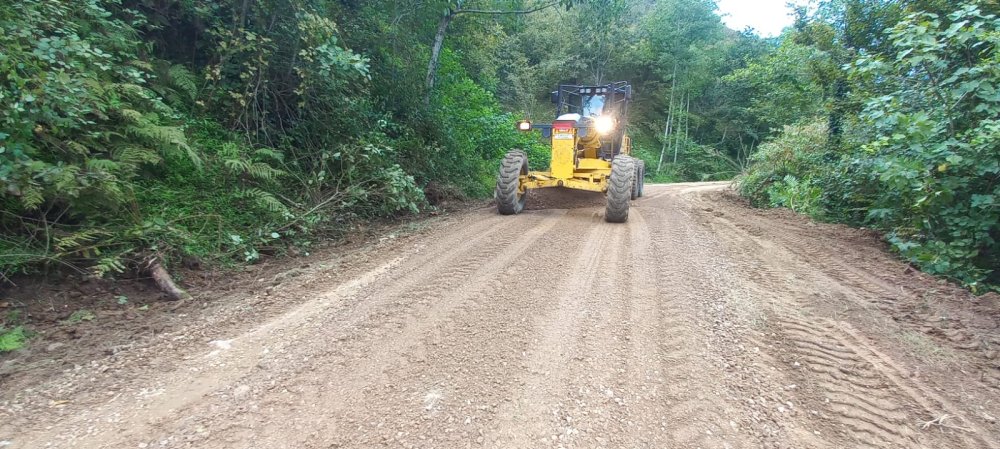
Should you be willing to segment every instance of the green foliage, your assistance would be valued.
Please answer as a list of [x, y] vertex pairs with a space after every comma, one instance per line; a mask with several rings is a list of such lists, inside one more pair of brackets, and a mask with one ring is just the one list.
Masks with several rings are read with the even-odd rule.
[[[514, 120], [526, 116], [541, 123], [553, 117], [547, 94], [558, 83], [598, 84], [624, 78], [636, 88], [628, 129], [653, 181], [727, 179], [742, 171], [740, 189], [757, 205], [787, 207], [824, 219], [876, 227], [887, 232], [899, 253], [931, 272], [947, 274], [975, 288], [998, 281], [998, 137], [1000, 112], [996, 4], [956, 5], [938, 0], [897, 1], [824, 0], [814, 14], [802, 9], [794, 29], [774, 40], [726, 29], [709, 0], [564, 2], [533, 14], [462, 14], [454, 17], [441, 56], [434, 90], [425, 92], [426, 62], [444, 10], [520, 8], [531, 2], [372, 1], [194, 0], [163, 5], [149, 0], [25, 0], [0, 6], [0, 261], [0, 276], [60, 267], [106, 276], [141, 268], [152, 256], [173, 265], [185, 255], [221, 264], [252, 262], [292, 245], [307, 246], [319, 233], [336, 232], [348, 222], [413, 213], [426, 205], [421, 187], [435, 185], [477, 197], [490, 195], [498, 159], [511, 148], [524, 148], [534, 169], [548, 166], [549, 148], [534, 135], [514, 132]], [[666, 147], [663, 130], [669, 114], [674, 119]]]
[[828, 54], [813, 47], [796, 44], [793, 40], [787, 39], [773, 52], [748, 63], [746, 67], [740, 68], [722, 78], [727, 88], [745, 97], [747, 101], [745, 108], [740, 108], [738, 115], [741, 121], [748, 123], [756, 123], [761, 134], [765, 134], [772, 129], [801, 122], [811, 121], [822, 112], [823, 104], [823, 92], [817, 74], [832, 64]]
[[1000, 19], [972, 4], [960, 4], [946, 16], [920, 11], [904, 17], [888, 32], [886, 41], [870, 44], [883, 50], [857, 58], [848, 71], [854, 92], [848, 101], [864, 104], [835, 153], [815, 130], [791, 126], [778, 138], [762, 146], [752, 159], [755, 163], [740, 181], [741, 192], [759, 206], [785, 206], [817, 217], [873, 227], [885, 231], [891, 244], [902, 256], [927, 272], [948, 276], [979, 292], [1000, 286], [1000, 154], [995, 146], [1000, 134], [1000, 52]]
[[92, 321], [97, 318], [95, 314], [92, 311], [83, 309], [74, 312], [65, 320], [62, 321], [62, 324], [68, 325], [72, 325], [79, 324], [85, 321]]
[[14, 351], [23, 347], [28, 338], [25, 330], [23, 326], [18, 326], [8, 329], [0, 325], [0, 353]]
[[[284, 245], [307, 240], [310, 233], [339, 226], [352, 217], [369, 218], [416, 211], [424, 202], [415, 178], [403, 170], [396, 146], [417, 140], [405, 126], [394, 125], [367, 100], [368, 59], [340, 45], [338, 27], [314, 4], [289, 7], [280, 2], [256, 2], [249, 8], [241, 2], [188, 2], [168, 10], [148, 9], [143, 3], [124, 0], [73, 2], [30, 0], [0, 7], [0, 102], [0, 208], [0, 276], [52, 266], [88, 271], [101, 276], [140, 267], [153, 254], [169, 263], [186, 254], [220, 262], [257, 260], [261, 251], [276, 252]], [[178, 53], [185, 42], [200, 42], [197, 46]]]
[[749, 199], [756, 207], [789, 207], [799, 211], [815, 215], [819, 212], [816, 208], [812, 193], [814, 188], [810, 179], [818, 174], [824, 153], [826, 149], [827, 127], [822, 121], [809, 124], [786, 126], [780, 135], [760, 146], [750, 159], [751, 165], [747, 171], [738, 178], [738, 184], [741, 195]]
[[879, 187], [870, 196], [872, 203], [866, 221], [890, 232], [890, 241], [902, 255], [929, 272], [951, 276], [974, 288], [991, 279], [1000, 263], [1000, 206], [1000, 154], [995, 146], [1000, 133], [1000, 52], [1000, 18], [983, 12], [973, 4], [963, 4], [945, 18], [927, 12], [910, 15], [889, 32], [892, 52], [888, 57], [861, 58], [855, 65], [854, 74], [876, 87], [862, 115], [863, 122], [871, 131], [873, 139], [860, 150], [861, 156], [874, 160], [868, 180]]
[[446, 149], [431, 161], [436, 165], [423, 168], [427, 174], [436, 173], [461, 188], [470, 195], [485, 196], [493, 191], [496, 171], [499, 161], [506, 152], [513, 148], [520, 148], [527, 151], [531, 165], [537, 168], [547, 167], [551, 148], [542, 144], [535, 133], [518, 133], [515, 126], [516, 118], [511, 114], [503, 112], [497, 100], [488, 92], [470, 79], [452, 53], [445, 52], [439, 72], [439, 93], [435, 98], [433, 116], [439, 127], [438, 139]]

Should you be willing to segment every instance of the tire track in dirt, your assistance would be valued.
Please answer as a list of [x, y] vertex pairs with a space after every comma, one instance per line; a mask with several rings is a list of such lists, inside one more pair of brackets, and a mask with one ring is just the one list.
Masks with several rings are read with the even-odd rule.
[[[883, 447], [939, 447], [961, 441], [964, 447], [997, 447], [985, 429], [961, 418], [959, 426], [970, 431], [949, 429], [948, 439], [941, 439], [937, 433], [923, 431], [920, 425], [941, 416], [959, 417], [958, 407], [918, 381], [907, 380], [908, 375], [900, 371], [899, 363], [885, 356], [875, 356], [875, 350], [856, 333], [844, 333], [845, 323], [820, 317], [830, 305], [813, 299], [826, 296], [837, 301], [868, 300], [872, 290], [886, 290], [879, 282], [871, 281], [870, 276], [852, 268], [837, 268], [837, 263], [821, 264], [820, 269], [800, 270], [793, 276], [779, 267], [811, 265], [814, 258], [807, 258], [793, 250], [785, 250], [795, 244], [778, 247], [725, 220], [707, 219], [711, 226], [735, 247], [753, 243], [757, 249], [740, 250], [740, 254], [755, 254], [756, 277], [765, 288], [780, 292], [783, 302], [772, 302], [771, 316], [780, 341], [793, 355], [792, 364], [799, 368], [797, 383], [811, 389], [812, 408], [828, 412], [820, 416], [840, 424], [841, 428], [834, 427], [841, 444]], [[789, 290], [792, 284], [809, 285], [805, 289]], [[758, 257], [765, 254], [771, 260]]]
[[[367, 314], [366, 319], [345, 329], [344, 333], [334, 333], [335, 348], [307, 355], [308, 363], [303, 364], [286, 380], [297, 385], [296, 393], [283, 400], [279, 394], [265, 399], [271, 407], [294, 407], [298, 410], [293, 425], [312, 430], [296, 436], [304, 442], [324, 436], [318, 429], [357, 427], [362, 431], [360, 437], [371, 432], [367, 425], [378, 415], [358, 413], [364, 404], [378, 404], [377, 391], [380, 385], [394, 382], [386, 373], [396, 366], [408, 366], [407, 359], [412, 350], [421, 345], [421, 338], [448, 324], [450, 315], [468, 302], [485, 293], [493, 287], [491, 280], [517, 260], [537, 241], [551, 232], [565, 212], [551, 211], [524, 218], [521, 226], [506, 226], [458, 257], [431, 276], [424, 277], [416, 283], [391, 284], [378, 294], [377, 310]], [[282, 435], [281, 429], [288, 423], [273, 423], [264, 415], [252, 427], [258, 430], [253, 438], [255, 442], [270, 441], [269, 435]], [[288, 444], [287, 435], [283, 435], [273, 444]], [[325, 332], [321, 322], [312, 333], [319, 335]]]
[[880, 447], [911, 447], [916, 444], [929, 447], [919, 439], [916, 431], [907, 420], [908, 413], [901, 413], [904, 409], [891, 385], [891, 381], [875, 366], [859, 354], [857, 350], [835, 333], [832, 326], [822, 321], [815, 324], [816, 319], [806, 320], [788, 314], [780, 317], [777, 325], [781, 330], [785, 341], [794, 355], [793, 365], [805, 370], [798, 380], [801, 385], [819, 394], [816, 400], [823, 402], [820, 409], [829, 411], [828, 417], [843, 426], [847, 431], [836, 429], [838, 436], [844, 444], [859, 444]]
[[[274, 331], [276, 325], [287, 322], [295, 316], [315, 313], [320, 308], [342, 306], [338, 302], [356, 295], [377, 277], [390, 270], [401, 275], [427, 269], [429, 261], [453, 257], [460, 257], [466, 243], [475, 242], [487, 237], [504, 225], [504, 221], [495, 216], [469, 223], [465, 220], [445, 224], [435, 234], [449, 244], [441, 245], [419, 245], [405, 254], [386, 263], [372, 265], [370, 270], [333, 288], [316, 300], [301, 305], [265, 323], [254, 332], [224, 343], [234, 343], [251, 340], [257, 335]], [[177, 367], [169, 364], [152, 373], [167, 379], [152, 386], [144, 379], [133, 382], [130, 390], [114, 396], [110, 402], [106, 394], [91, 395], [85, 388], [75, 391], [87, 384], [72, 383], [61, 377], [54, 378], [21, 395], [38, 395], [48, 391], [60, 391], [46, 395], [57, 399], [62, 395], [73, 396], [73, 402], [94, 409], [113, 409], [118, 407], [117, 398], [134, 396], [143, 402], [168, 395], [172, 392], [180, 392], [159, 408], [154, 404], [141, 404], [145, 409], [143, 419], [161, 417], [162, 413], [171, 410], [199, 397], [226, 383], [220, 376], [199, 375], [197, 382], [177, 382], [171, 378], [188, 377], [192, 371], [175, 373]], [[225, 362], [230, 373], [240, 369], [246, 370], [252, 367], [252, 358], [239, 351], [231, 351]], [[178, 340], [182, 341], [188, 337], [182, 332], [172, 338], [164, 338], [151, 342], [149, 347], [140, 347], [143, 352], [156, 353], [172, 348]], [[18, 424], [18, 433], [23, 434], [39, 429], [36, 420], [26, 420]], [[77, 416], [60, 407], [57, 411], [67, 411], [57, 419], [65, 425], [72, 425]], [[115, 359], [128, 358], [132, 354], [114, 354]], [[411, 277], [411, 282], [419, 282], [423, 279], [419, 275]], [[193, 372], [202, 372], [199, 367], [195, 367]], [[194, 323], [197, 327], [203, 323]], [[5, 433], [0, 425], [0, 432]]]
[[661, 324], [656, 335], [661, 355], [656, 365], [663, 374], [667, 406], [661, 415], [669, 444], [674, 447], [723, 447], [727, 443], [723, 438], [730, 430], [722, 424], [728, 422], [717, 407], [705, 407], [705, 398], [715, 396], [712, 385], [705, 385], [706, 373], [718, 373], [717, 368], [709, 365], [703, 356], [708, 338], [697, 312], [700, 307], [696, 304], [702, 297], [696, 290], [701, 283], [693, 278], [699, 271], [688, 257], [688, 228], [662, 209], [642, 208], [638, 212], [640, 224], [655, 223], [657, 227], [648, 227], [650, 264], [639, 271], [655, 288]]
[[[770, 442], [780, 437], [789, 438], [774, 422], [773, 411], [754, 402], [750, 406], [747, 402], [763, 396], [772, 387], [771, 373], [761, 370], [769, 364], [763, 354], [749, 354], [753, 345], [745, 323], [750, 317], [743, 312], [745, 298], [735, 298], [731, 291], [736, 285], [733, 279], [716, 276], [725, 269], [715, 257], [718, 250], [702, 229], [693, 225], [686, 214], [681, 213], [673, 193], [669, 192], [641, 203], [637, 222], [650, 228], [647, 232], [650, 264], [637, 267], [636, 273], [656, 285], [661, 313], [659, 319], [665, 323], [662, 341], [676, 353], [666, 353], [661, 365], [671, 378], [666, 382], [673, 387], [671, 404], [664, 415], [669, 423], [671, 439], [667, 447], [769, 447]], [[706, 398], [713, 398], [713, 407], [705, 407]]]
[[722, 418], [704, 408], [704, 388], [698, 386], [699, 373], [709, 372], [707, 366], [699, 363], [692, 342], [703, 341], [690, 309], [682, 301], [684, 281], [676, 277], [679, 267], [670, 265], [668, 242], [676, 244], [675, 237], [650, 227], [645, 210], [639, 208], [631, 215], [630, 240], [630, 262], [624, 275], [629, 286], [627, 297], [628, 320], [623, 328], [627, 364], [617, 388], [623, 391], [623, 399], [628, 405], [626, 419], [636, 427], [617, 447], [686, 447], [692, 445], [721, 445], [733, 443], [711, 438], [706, 431], [713, 431], [716, 438], [725, 437], [720, 427], [715, 425]]
[[[921, 283], [908, 284], [899, 282], [899, 274], [907, 268], [903, 264], [880, 253], [864, 253], [848, 244], [828, 248], [817, 247], [812, 242], [825, 239], [820, 228], [758, 215], [755, 223], [747, 225], [731, 220], [731, 216], [710, 208], [711, 204], [724, 206], [731, 200], [716, 192], [708, 194], [710, 201], [697, 197], [688, 198], [697, 205], [696, 210], [710, 209], [723, 221], [762, 246], [777, 244], [796, 264], [816, 267], [818, 272], [844, 290], [846, 296], [861, 299], [853, 302], [864, 308], [874, 307], [897, 319], [896, 323], [912, 333], [925, 335], [945, 347], [980, 357], [984, 355], [996, 359], [995, 352], [1000, 346], [1000, 337], [996, 332], [1000, 327], [1000, 320], [985, 318], [983, 313], [972, 316], [950, 314], [947, 308], [926, 299], [928, 292], [920, 288]], [[981, 375], [984, 385], [1000, 390], [1000, 362], [983, 367]], [[898, 274], [886, 269], [887, 264], [898, 266]]]
[[573, 364], [582, 328], [580, 324], [583, 312], [581, 308], [585, 296], [590, 294], [592, 286], [599, 276], [611, 274], [600, 269], [608, 238], [614, 226], [602, 223], [594, 225], [583, 240], [583, 247], [567, 276], [561, 279], [552, 291], [554, 295], [555, 311], [536, 318], [534, 327], [538, 330], [529, 352], [526, 356], [526, 376], [522, 380], [523, 384], [513, 395], [512, 399], [499, 410], [494, 432], [486, 436], [485, 441], [489, 447], [505, 448], [510, 447], [542, 447], [560, 444], [560, 438], [573, 438], [573, 427], [566, 427], [566, 415], [560, 416], [570, 380], [567, 369]]
[[[446, 279], [450, 286], [460, 281], [469, 268], [490, 258], [503, 245], [501, 241], [524, 233], [506, 227], [504, 221], [493, 218], [444, 236], [446, 244], [433, 246], [427, 251], [417, 251], [414, 262], [401, 264], [402, 258], [398, 258], [362, 277], [364, 282], [350, 282], [317, 300], [311, 301], [269, 322], [249, 333], [223, 343], [236, 350], [218, 350], [191, 358], [191, 365], [179, 372], [197, 373], [196, 382], [185, 381], [170, 375], [156, 386], [135, 393], [142, 402], [132, 407], [135, 418], [120, 417], [115, 423], [121, 429], [112, 433], [95, 428], [89, 432], [92, 440], [116, 441], [157, 428], [160, 433], [176, 430], [177, 425], [169, 425], [171, 416], [192, 406], [195, 401], [211, 396], [224, 398], [226, 390], [233, 391], [237, 385], [251, 385], [250, 379], [260, 371], [270, 371], [266, 385], [256, 385], [256, 391], [268, 391], [284, 382], [292, 382], [310, 369], [309, 360], [343, 353], [324, 345], [309, 345], [315, 340], [312, 333], [302, 332], [308, 329], [325, 333], [321, 340], [345, 341], [378, 327], [365, 322], [376, 322], [389, 316], [391, 308], [399, 308], [400, 301], [394, 303], [387, 301], [388, 295], [395, 297], [405, 296], [408, 287], [428, 283], [439, 284]], [[540, 221], [547, 221], [550, 227], [559, 220], [557, 211], [529, 218], [530, 228], [537, 228]], [[204, 422], [189, 419], [180, 426], [204, 428]], [[398, 272], [402, 274], [396, 281], [379, 285], [379, 281]], [[458, 260], [456, 269], [442, 272], [438, 267]], [[324, 318], [336, 316], [337, 329], [330, 328]], [[144, 423], [138, 426], [125, 424], [137, 419]], [[109, 409], [120, 407], [112, 401], [104, 406]], [[195, 417], [200, 406], [187, 411]], [[72, 420], [64, 425], [75, 425]]]
[[[650, 186], [650, 195], [636, 202], [627, 225], [607, 225], [586, 196], [576, 195], [573, 205], [501, 218], [483, 209], [433, 232], [401, 252], [373, 262], [370, 270], [220, 345], [214, 353], [190, 351], [179, 366], [147, 380], [151, 399], [131, 390], [97, 408], [66, 406], [80, 418], [63, 419], [43, 414], [13, 449], [43, 447], [161, 447], [231, 448], [431, 447], [826, 448], [857, 447], [998, 448], [995, 428], [972, 414], [997, 398], [979, 379], [959, 394], [947, 388], [958, 383], [918, 374], [924, 365], [896, 349], [891, 334], [910, 325], [891, 320], [913, 300], [920, 292], [912, 286], [893, 294], [898, 284], [871, 271], [872, 264], [854, 260], [860, 250], [825, 247], [818, 230], [770, 219], [760, 219], [748, 211], [731, 211], [715, 197], [722, 184]], [[967, 329], [958, 321], [939, 338], [966, 339]], [[968, 380], [970, 374], [955, 370], [956, 380]]]

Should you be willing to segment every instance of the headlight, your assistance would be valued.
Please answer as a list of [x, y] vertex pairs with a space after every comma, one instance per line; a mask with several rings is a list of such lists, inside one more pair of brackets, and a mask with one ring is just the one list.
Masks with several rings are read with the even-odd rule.
[[532, 129], [532, 125], [530, 121], [526, 120], [521, 120], [523, 121], [519, 121], [517, 126], [519, 131], [531, 131]]
[[613, 117], [602, 116], [595, 119], [594, 123], [594, 127], [599, 134], [608, 134], [614, 129], [615, 125]]

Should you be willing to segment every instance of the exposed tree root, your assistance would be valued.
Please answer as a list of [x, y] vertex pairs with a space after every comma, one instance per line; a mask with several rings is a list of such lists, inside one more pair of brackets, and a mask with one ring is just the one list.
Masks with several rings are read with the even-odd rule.
[[149, 273], [156, 283], [160, 290], [167, 294], [170, 300], [178, 301], [183, 300], [191, 300], [192, 296], [176, 285], [168, 271], [164, 268], [159, 259], [154, 257], [150, 261], [147, 266]]

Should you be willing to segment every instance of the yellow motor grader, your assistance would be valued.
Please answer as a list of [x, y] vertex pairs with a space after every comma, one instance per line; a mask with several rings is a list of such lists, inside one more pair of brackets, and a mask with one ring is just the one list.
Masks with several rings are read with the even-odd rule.
[[625, 81], [599, 86], [560, 85], [558, 90], [552, 93], [552, 100], [556, 107], [556, 120], [550, 124], [534, 124], [527, 120], [517, 123], [520, 131], [540, 130], [545, 138], [551, 141], [551, 163], [549, 171], [529, 171], [527, 156], [522, 150], [509, 151], [502, 162], [496, 184], [495, 196], [499, 213], [505, 215], [517, 214], [523, 211], [529, 190], [545, 188], [565, 188], [606, 193], [607, 199], [605, 218], [607, 222], [620, 223], [627, 221], [630, 201], [643, 195], [645, 169], [644, 162], [632, 157], [631, 141], [626, 132], [628, 107], [632, 96], [631, 86]]

